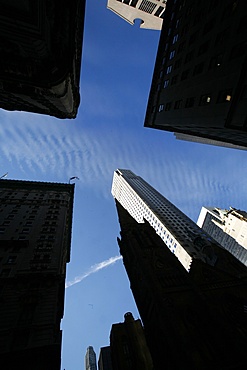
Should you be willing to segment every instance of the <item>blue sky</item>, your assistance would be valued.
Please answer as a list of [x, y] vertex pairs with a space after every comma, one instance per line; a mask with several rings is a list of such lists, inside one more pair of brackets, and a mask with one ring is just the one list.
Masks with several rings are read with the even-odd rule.
[[106, 9], [106, 0], [89, 0], [87, 4], [81, 76], [81, 103], [77, 119], [62, 121], [54, 118], [32, 114], [0, 110], [1, 155], [0, 162], [2, 174], [9, 172], [9, 178], [16, 179], [44, 181], [67, 182], [71, 176], [78, 176], [80, 180], [76, 181], [71, 260], [67, 270], [67, 285], [79, 276], [81, 281], [66, 288], [65, 316], [62, 323], [63, 337], [62, 369], [71, 370], [84, 370], [84, 358], [87, 346], [92, 345], [98, 355], [99, 347], [109, 345], [109, 335], [112, 323], [123, 321], [124, 312], [131, 311], [136, 319], [138, 314], [129, 286], [129, 282], [119, 255], [116, 239], [119, 234], [119, 227], [114, 202], [110, 193], [113, 171], [117, 168], [128, 168], [145, 179], [191, 218], [196, 221], [202, 205], [209, 206], [232, 207], [247, 209], [247, 167], [246, 152], [221, 148], [176, 140], [172, 133], [143, 128], [143, 124], [159, 36], [157, 31], [140, 30], [137, 25], [132, 26]]

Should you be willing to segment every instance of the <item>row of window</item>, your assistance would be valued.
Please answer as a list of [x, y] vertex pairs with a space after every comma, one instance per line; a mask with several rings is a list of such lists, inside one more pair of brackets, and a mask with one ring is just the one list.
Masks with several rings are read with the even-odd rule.
[[[190, 97], [185, 100], [185, 103], [183, 107], [183, 99], [180, 99], [174, 102], [168, 102], [165, 104], [160, 104], [158, 108], [158, 112], [166, 111], [170, 111], [173, 106], [173, 109], [189, 108], [195, 106], [196, 101], [196, 97]], [[232, 97], [232, 89], [227, 89], [219, 92], [218, 97], [216, 103], [226, 103], [231, 101]], [[200, 98], [198, 105], [201, 106], [209, 105], [211, 103], [212, 99], [212, 94], [202, 94]], [[154, 112], [156, 110], [155, 106], [154, 108]]]
[[[178, 42], [179, 38], [183, 36], [184, 31], [179, 33], [175, 33], [171, 41], [171, 45], [174, 45], [173, 50], [170, 51], [168, 60], [172, 60], [177, 52], [178, 53], [184, 49], [186, 41], [181, 41], [177, 49], [175, 51], [175, 44]], [[246, 49], [246, 42], [242, 42], [242, 43], [233, 47], [231, 52], [230, 59], [244, 54]], [[218, 33], [215, 39], [215, 46], [219, 46], [228, 39], [227, 35], [228, 35], [230, 31], [230, 27], [227, 28]], [[207, 51], [209, 47], [210, 42], [209, 40], [201, 44], [198, 50], [197, 55], [201, 55]], [[212, 18], [209, 22], [206, 23], [204, 27], [203, 34], [206, 34], [213, 27], [216, 22], [216, 18]], [[210, 63], [210, 69], [214, 66], [220, 66], [222, 58], [216, 56], [216, 60], [212, 59]], [[199, 31], [193, 33], [189, 39], [189, 45], [193, 44], [193, 43], [199, 36]], [[195, 55], [195, 50], [189, 52], [185, 58], [184, 64], [185, 63], [191, 60]], [[247, 18], [243, 17], [240, 22], [242, 30], [244, 24], [246, 30], [246, 24]], [[181, 64], [181, 60], [175, 61], [174, 69], [178, 68]], [[172, 69], [172, 65], [168, 65], [167, 67], [166, 74], [171, 73]], [[189, 23], [183, 27], [183, 31], [187, 26], [188, 31], [191, 27], [191, 24]], [[167, 52], [170, 45], [168, 41], [165, 46], [165, 51]], [[162, 64], [164, 65], [166, 62], [166, 58], [164, 58]], [[168, 34], [169, 36], [169, 29]]]
[[[211, 58], [208, 68], [208, 70], [209, 70], [220, 67], [222, 63], [222, 60], [223, 54], [217, 54]], [[196, 65], [195, 65], [193, 69], [192, 76], [195, 76], [202, 73], [204, 71], [205, 67], [205, 62], [201, 62]], [[170, 65], [167, 67], [166, 71], [166, 75], [170, 74], [172, 71], [172, 69], [176, 70], [177, 69], [181, 66], [182, 59], [178, 59], [174, 64], [174, 66]], [[187, 69], [182, 72], [180, 79], [182, 81], [188, 78], [190, 73], [190, 69]], [[179, 75], [176, 75], [172, 77], [171, 81], [171, 85], [177, 84]], [[192, 52], [191, 52], [187, 54], [187, 58], [185, 58], [185, 61], [183, 65], [187, 63], [187, 61], [191, 59], [192, 57]], [[167, 88], [169, 85], [169, 79], [167, 78], [164, 82], [164, 88]], [[161, 72], [160, 77], [162, 77], [162, 73]]]

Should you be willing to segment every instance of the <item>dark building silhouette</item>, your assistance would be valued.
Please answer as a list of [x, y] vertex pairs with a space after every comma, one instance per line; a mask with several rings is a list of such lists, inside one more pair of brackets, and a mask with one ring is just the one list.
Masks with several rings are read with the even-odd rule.
[[1, 201], [0, 210], [0, 349], [1, 367], [6, 370], [60, 370], [62, 333], [60, 329], [60, 323], [63, 316], [66, 264], [70, 259], [70, 250], [74, 185], [66, 184], [24, 181], [0, 180], [0, 197]]
[[[137, 223], [121, 205], [116, 201], [121, 229], [121, 237], [118, 241], [124, 264], [130, 281], [130, 285], [143, 323], [148, 345], [153, 359], [155, 370], [200, 369], [244, 369], [247, 358], [246, 348], [247, 338], [247, 273], [246, 268], [228, 252], [213, 243], [206, 243], [200, 238], [195, 238], [195, 245], [199, 252], [194, 256], [189, 273], [185, 270], [179, 261], [169, 249], [165, 247], [164, 243], [148, 223]], [[200, 249], [204, 249], [205, 254], [217, 256], [213, 264], [201, 260]]]
[[1, 55], [0, 70], [0, 107], [9, 110], [20, 110], [50, 115], [59, 118], [75, 118], [80, 101], [79, 88], [85, 5], [85, 0], [75, 0], [71, 1], [61, 0], [24, 0], [12, 1], [0, 0], [1, 13], [0, 18], [0, 51]]
[[140, 319], [134, 321], [133, 315], [129, 312], [124, 315], [124, 323], [113, 324], [110, 335], [110, 340], [111, 356], [112, 360], [113, 370], [153, 370], [153, 365], [152, 360], [146, 341], [143, 328]]
[[174, 132], [179, 139], [239, 148], [247, 148], [247, 74], [247, 57], [246, 53], [247, 37], [247, 8], [245, 0], [229, 0], [225, 1], [213, 0], [206, 1], [184, 0], [168, 0], [164, 18], [150, 93], [144, 126]]
[[98, 363], [98, 370], [113, 370], [112, 363], [111, 354], [111, 350], [110, 346], [105, 346], [107, 347], [101, 347], [100, 350], [99, 358]]

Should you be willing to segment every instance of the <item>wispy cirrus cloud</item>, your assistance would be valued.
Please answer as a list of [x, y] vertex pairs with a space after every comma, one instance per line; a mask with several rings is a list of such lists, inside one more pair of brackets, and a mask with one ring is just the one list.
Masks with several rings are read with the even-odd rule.
[[0, 111], [0, 136], [6, 139], [1, 141], [1, 156], [0, 161], [3, 173], [8, 171], [11, 179], [12, 175], [9, 165], [20, 170], [27, 179], [34, 179], [67, 182], [71, 176], [78, 176], [81, 180], [76, 184], [81, 190], [85, 186], [96, 191], [101, 196], [110, 197], [110, 188], [113, 171], [117, 168], [129, 168], [142, 177], [187, 214], [195, 220], [202, 205], [234, 206], [241, 207], [243, 199], [247, 199], [247, 179], [243, 174], [247, 172], [246, 152], [212, 147], [196, 144], [191, 145], [171, 139], [170, 134], [153, 130], [144, 129], [140, 118], [135, 127], [124, 126], [122, 121], [119, 126], [105, 120], [96, 123], [92, 121], [86, 124], [81, 116], [75, 121], [53, 121], [49, 118], [36, 115]]
[[86, 278], [92, 274], [93, 274], [99, 271], [116, 263], [117, 261], [122, 259], [122, 256], [114, 256], [116, 257], [112, 257], [106, 260], [96, 264], [90, 267], [91, 268], [81, 275], [74, 278], [73, 280], [66, 282], [65, 287], [68, 288], [74, 285], [79, 283]]

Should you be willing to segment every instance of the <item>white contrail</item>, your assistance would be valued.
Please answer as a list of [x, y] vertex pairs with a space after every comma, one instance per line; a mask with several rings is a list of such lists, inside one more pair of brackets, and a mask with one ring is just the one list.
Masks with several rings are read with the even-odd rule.
[[117, 261], [123, 258], [121, 257], [123, 256], [114, 256], [116, 257], [112, 257], [107, 260], [103, 261], [92, 266], [91, 266], [89, 270], [83, 274], [74, 278], [73, 280], [66, 282], [65, 287], [66, 288], [70, 287], [71, 286], [80, 282], [87, 277], [92, 274], [115, 263]]

